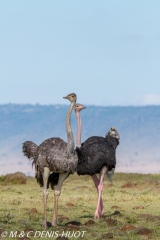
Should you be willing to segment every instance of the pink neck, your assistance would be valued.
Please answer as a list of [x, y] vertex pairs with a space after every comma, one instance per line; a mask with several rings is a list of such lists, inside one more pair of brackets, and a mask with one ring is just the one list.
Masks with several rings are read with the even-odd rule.
[[79, 147], [80, 149], [81, 145], [81, 140], [82, 126], [80, 115], [80, 113], [78, 112], [76, 112], [77, 124], [77, 130], [76, 143], [76, 147]]

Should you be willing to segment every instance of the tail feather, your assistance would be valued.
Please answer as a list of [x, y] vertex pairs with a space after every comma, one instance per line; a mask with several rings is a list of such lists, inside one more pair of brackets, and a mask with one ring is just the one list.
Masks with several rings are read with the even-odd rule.
[[[39, 182], [40, 187], [43, 187], [44, 183], [43, 182], [43, 176], [40, 170], [39, 171], [38, 161], [37, 163], [38, 155], [38, 147], [34, 142], [30, 141], [25, 141], [27, 142], [24, 142], [22, 147], [22, 151], [25, 157], [26, 156], [30, 161], [34, 161], [32, 162], [32, 166], [35, 165], [35, 179], [36, 177], [38, 184]], [[58, 182], [59, 178], [59, 173], [53, 173], [55, 172], [51, 173], [48, 179], [47, 186], [47, 188], [51, 187], [51, 189], [54, 189], [54, 186], [56, 186]]]
[[38, 147], [34, 142], [30, 141], [25, 141], [27, 142], [24, 142], [22, 147], [22, 151], [25, 157], [26, 156], [29, 160], [33, 161], [32, 163], [32, 167], [36, 162], [36, 161], [38, 154]]
[[31, 162], [32, 160], [32, 167], [35, 166], [35, 177], [37, 180], [37, 181], [42, 188], [43, 184], [43, 178], [42, 174], [39, 170], [37, 159], [38, 159], [38, 147], [34, 142], [30, 141], [27, 141], [23, 143], [22, 147], [22, 151], [25, 157], [26, 156]]

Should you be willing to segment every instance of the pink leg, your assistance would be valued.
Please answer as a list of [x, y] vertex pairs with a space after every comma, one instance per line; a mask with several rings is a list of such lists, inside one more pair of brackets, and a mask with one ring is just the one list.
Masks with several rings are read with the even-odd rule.
[[[97, 190], [98, 193], [98, 188], [100, 181], [97, 176], [96, 174], [91, 176]], [[100, 217], [103, 216], [104, 212], [102, 198], [100, 198], [100, 205], [98, 211]]]
[[107, 169], [107, 167], [105, 166], [101, 169], [100, 176], [100, 182], [98, 186], [98, 197], [97, 208], [94, 216], [95, 220], [96, 218], [100, 218], [101, 216], [99, 214], [100, 203], [102, 194], [103, 186], [104, 177], [106, 173]]

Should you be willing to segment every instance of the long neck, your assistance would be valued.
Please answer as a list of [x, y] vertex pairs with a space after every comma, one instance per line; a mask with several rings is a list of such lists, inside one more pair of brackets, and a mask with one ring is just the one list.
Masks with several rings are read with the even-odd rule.
[[74, 150], [74, 140], [71, 126], [70, 121], [72, 111], [75, 104], [75, 102], [71, 102], [71, 104], [68, 111], [66, 119], [66, 123], [67, 139], [67, 152], [70, 156], [71, 152], [72, 154]]
[[76, 143], [76, 147], [80, 148], [81, 146], [81, 140], [82, 126], [80, 115], [80, 113], [78, 112], [76, 112], [77, 124], [77, 128]]

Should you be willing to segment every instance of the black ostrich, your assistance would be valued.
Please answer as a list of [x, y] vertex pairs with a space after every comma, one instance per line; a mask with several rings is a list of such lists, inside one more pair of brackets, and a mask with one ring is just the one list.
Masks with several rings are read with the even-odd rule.
[[[101, 198], [103, 187], [103, 183], [105, 174], [107, 174], [108, 179], [111, 181], [111, 177], [114, 172], [115, 167], [116, 163], [116, 148], [119, 143], [120, 137], [120, 136], [117, 130], [113, 127], [108, 132], [105, 137], [94, 136], [89, 138], [84, 142], [81, 145], [81, 134], [82, 128], [80, 115], [78, 111], [77, 110], [76, 114], [78, 126], [77, 136], [77, 140], [76, 149], [78, 157], [77, 172], [80, 175], [90, 175], [92, 178], [94, 182], [98, 192], [98, 198], [97, 207], [95, 213], [94, 218], [101, 218], [104, 213], [103, 209], [102, 196]], [[100, 174], [100, 178], [99, 180], [96, 174]]]
[[60, 195], [63, 182], [67, 178], [69, 174], [73, 174], [76, 170], [77, 162], [78, 160], [74, 150], [74, 140], [70, 122], [70, 117], [73, 109], [76, 102], [76, 94], [72, 93], [63, 98], [70, 100], [71, 104], [68, 111], [66, 119], [67, 143], [60, 138], [50, 138], [44, 141], [38, 146], [34, 143], [30, 141], [26, 141], [23, 145], [23, 152], [26, 157], [33, 161], [32, 166], [34, 163], [36, 172], [35, 176], [39, 185], [44, 187], [43, 193], [44, 215], [44, 221], [42, 225], [45, 230], [47, 227], [47, 216], [46, 212], [48, 193], [47, 189], [51, 183], [52, 190], [54, 186], [54, 209], [53, 213], [52, 226], [57, 226], [58, 204], [58, 199]]

